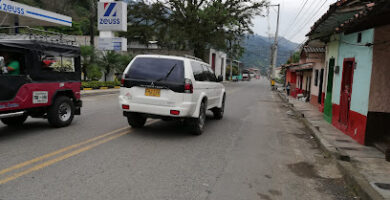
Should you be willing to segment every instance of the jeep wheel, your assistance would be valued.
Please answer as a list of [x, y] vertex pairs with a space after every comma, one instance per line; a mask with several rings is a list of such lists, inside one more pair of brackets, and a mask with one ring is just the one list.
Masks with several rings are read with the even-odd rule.
[[48, 120], [51, 125], [58, 128], [63, 127], [70, 125], [72, 121], [73, 121], [75, 108], [73, 103], [70, 98], [69, 98], [65, 96], [59, 96], [61, 97], [56, 98], [52, 106], [50, 106], [48, 113]]
[[194, 135], [201, 135], [203, 133], [206, 119], [206, 109], [207, 107], [206, 102], [203, 101], [201, 104], [200, 109], [199, 117], [194, 119], [191, 119], [191, 125], [193, 130], [192, 130]]
[[129, 124], [132, 128], [140, 128], [144, 127], [144, 126], [146, 122], [147, 118], [141, 115], [142, 114], [134, 113], [130, 113], [127, 115], [127, 119]]
[[219, 108], [217, 107], [212, 110], [214, 117], [214, 118], [219, 120], [223, 118], [225, 107], [225, 101], [226, 97], [225, 93], [222, 100], [222, 104], [221, 108]]
[[21, 126], [26, 120], [28, 116], [27, 115], [23, 115], [21, 116], [6, 118], [1, 119], [2, 123], [3, 123], [9, 126]]

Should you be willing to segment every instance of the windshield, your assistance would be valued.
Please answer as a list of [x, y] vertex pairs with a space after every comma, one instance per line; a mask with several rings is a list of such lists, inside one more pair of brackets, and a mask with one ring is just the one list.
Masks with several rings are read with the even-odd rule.
[[[179, 60], [172, 59], [156, 58], [137, 58], [132, 64], [129, 69], [127, 73], [127, 77], [133, 79], [151, 81], [161, 80], [167, 82], [177, 82], [184, 83], [184, 65], [183, 61]], [[166, 75], [170, 72], [169, 76]]]

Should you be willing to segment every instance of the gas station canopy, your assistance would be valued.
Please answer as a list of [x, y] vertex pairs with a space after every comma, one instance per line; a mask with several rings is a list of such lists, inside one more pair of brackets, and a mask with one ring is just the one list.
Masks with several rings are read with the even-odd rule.
[[45, 10], [33, 7], [23, 4], [7, 0], [0, 0], [0, 26], [67, 26], [72, 27], [72, 18], [64, 15], [59, 14]]

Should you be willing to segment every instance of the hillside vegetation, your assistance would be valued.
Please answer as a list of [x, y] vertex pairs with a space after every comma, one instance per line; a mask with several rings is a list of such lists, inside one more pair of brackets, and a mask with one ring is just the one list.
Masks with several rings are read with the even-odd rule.
[[[273, 43], [273, 39], [270, 39], [266, 37], [258, 35], [249, 35], [245, 40], [243, 46], [245, 50], [241, 60], [246, 67], [260, 67], [264, 72], [270, 64], [271, 47]], [[289, 58], [297, 48], [298, 44], [292, 42], [281, 37], [279, 39], [278, 53], [277, 64], [278, 66], [282, 64], [286, 63]]]

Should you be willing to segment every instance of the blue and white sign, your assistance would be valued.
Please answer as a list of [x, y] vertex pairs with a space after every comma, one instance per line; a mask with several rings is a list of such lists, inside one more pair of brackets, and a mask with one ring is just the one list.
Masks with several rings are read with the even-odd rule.
[[101, 31], [127, 31], [127, 4], [123, 2], [117, 1], [115, 2], [99, 2], [98, 5], [98, 30]]
[[[14, 2], [9, 0], [0, 0], [0, 17], [6, 17], [5, 14], [10, 14], [25, 17], [27, 17], [19, 20], [20, 21], [19, 25], [31, 26], [35, 24], [36, 25], [44, 25], [51, 26], [51, 25], [55, 26], [57, 25], [72, 26], [72, 18], [70, 17], [59, 14], [41, 9]], [[42, 24], [38, 22], [47, 22]], [[34, 20], [36, 20], [35, 22], [34, 24]]]
[[125, 38], [116, 37], [112, 38], [105, 38], [99, 37], [98, 44], [98, 49], [104, 51], [127, 51], [127, 39]]

